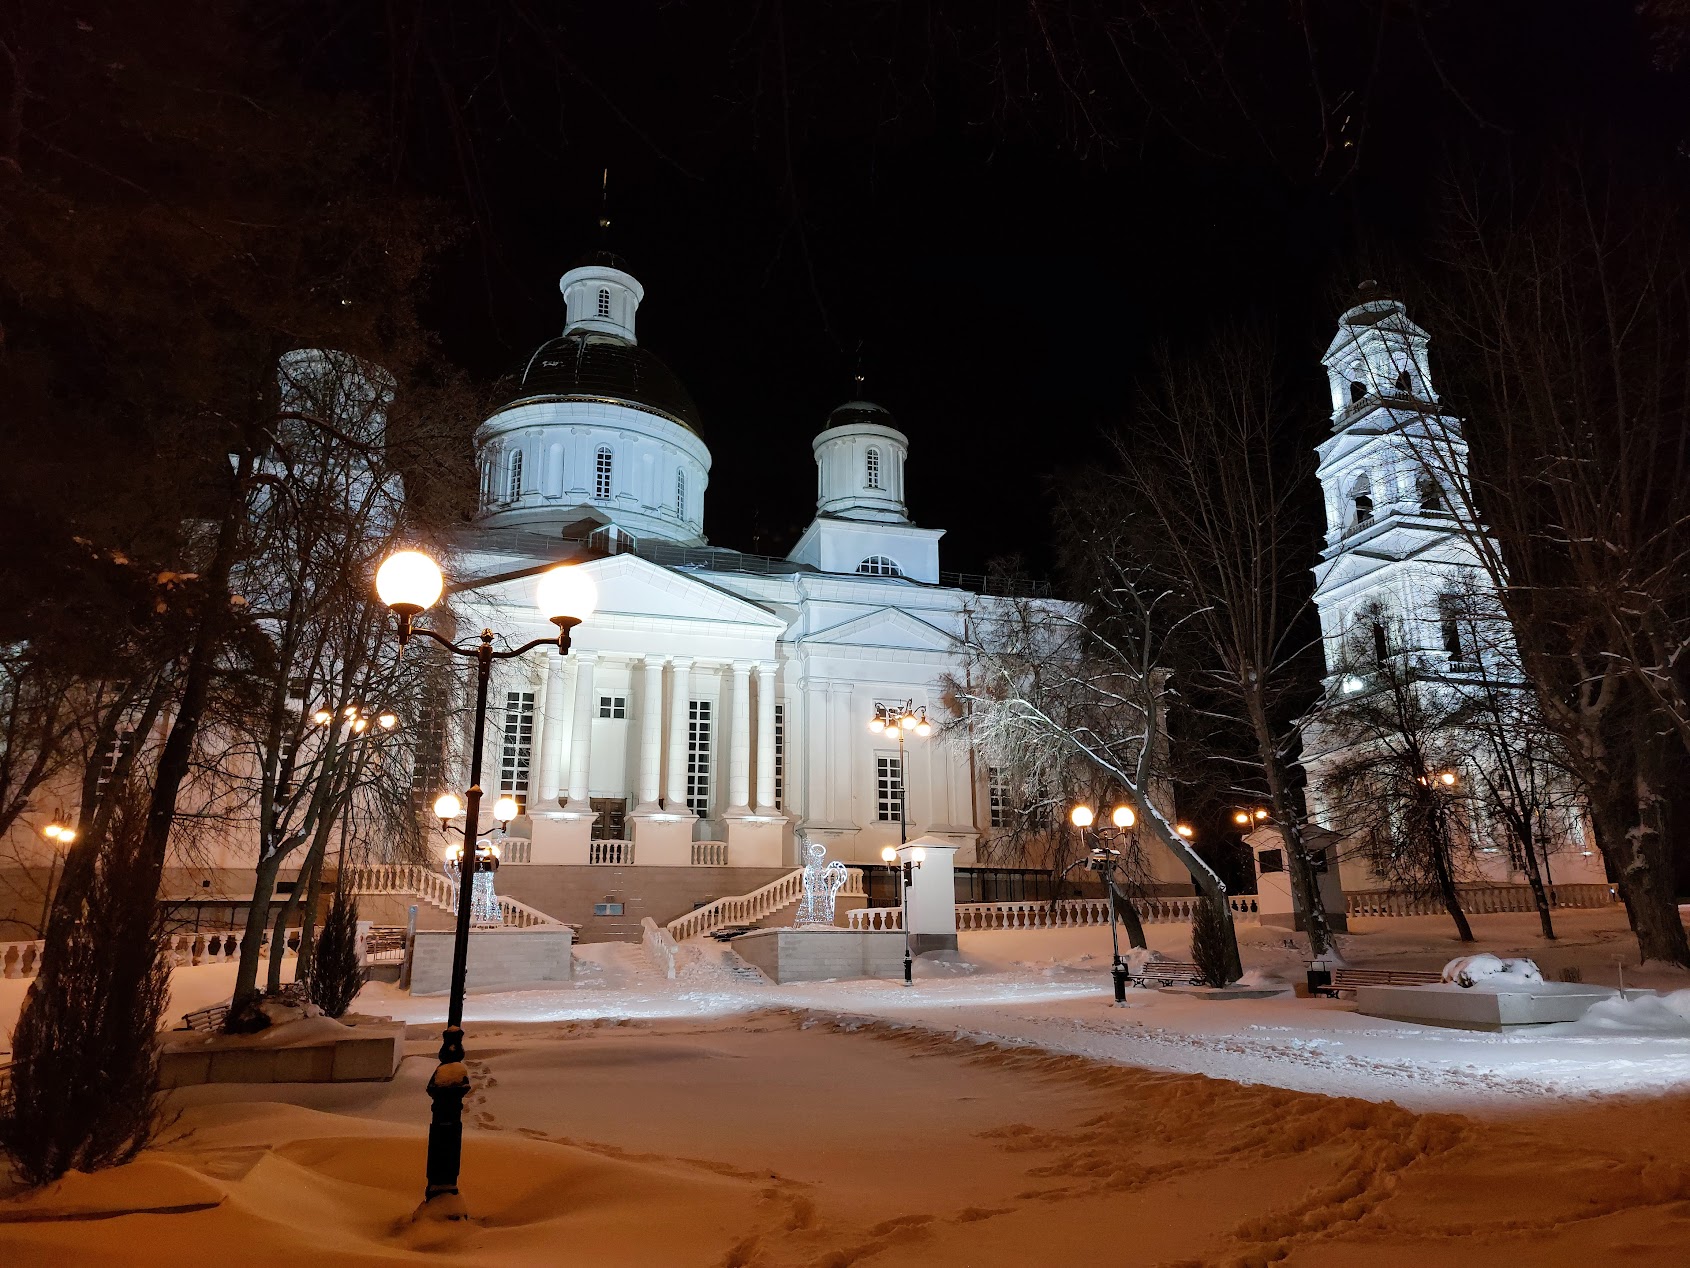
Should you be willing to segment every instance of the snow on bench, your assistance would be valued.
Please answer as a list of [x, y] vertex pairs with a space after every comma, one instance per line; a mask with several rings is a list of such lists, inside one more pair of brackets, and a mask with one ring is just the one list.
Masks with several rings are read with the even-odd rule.
[[1149, 960], [1136, 969], [1129, 969], [1129, 979], [1135, 987], [1148, 988], [1154, 983], [1164, 986], [1178, 984], [1203, 985], [1203, 975], [1194, 963], [1165, 960]]

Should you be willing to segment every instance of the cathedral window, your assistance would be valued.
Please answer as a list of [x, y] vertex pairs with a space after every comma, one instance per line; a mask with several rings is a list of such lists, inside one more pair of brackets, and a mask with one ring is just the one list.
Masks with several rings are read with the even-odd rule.
[[1376, 617], [1371, 623], [1370, 629], [1374, 659], [1376, 663], [1383, 663], [1389, 656], [1389, 641], [1387, 629], [1382, 617]]
[[600, 719], [625, 720], [627, 716], [626, 696], [599, 696], [599, 715]]
[[859, 574], [874, 576], [899, 577], [904, 575], [901, 566], [893, 559], [880, 555], [874, 555], [866, 558], [860, 562], [855, 571]]
[[881, 454], [878, 448], [871, 447], [866, 451], [865, 460], [865, 488], [872, 490], [882, 490], [881, 461]]
[[594, 498], [607, 501], [612, 495], [613, 453], [609, 446], [600, 446], [596, 452], [595, 469]]
[[999, 766], [988, 766], [987, 773], [989, 816], [989, 825], [993, 828], [1005, 828], [1010, 826], [1011, 807], [1008, 784], [1005, 769]]
[[1353, 511], [1351, 528], [1361, 528], [1370, 525], [1373, 521], [1374, 506], [1370, 485], [1366, 477], [1362, 476], [1352, 485], [1350, 494]]
[[686, 479], [684, 470], [677, 469], [675, 489], [675, 513], [678, 519], [684, 520], [686, 516]]
[[601, 318], [609, 318], [611, 314], [611, 308], [610, 293], [608, 289], [599, 289], [597, 297], [597, 316]]
[[1421, 511], [1438, 513], [1444, 509], [1441, 486], [1435, 477], [1424, 474], [1418, 478], [1417, 488]]
[[877, 822], [899, 822], [902, 816], [904, 797], [902, 762], [898, 754], [876, 754], [876, 775], [877, 779], [876, 796]]
[[1367, 395], [1369, 390], [1364, 382], [1352, 380], [1349, 385], [1351, 403], [1361, 402]]
[[785, 745], [785, 708], [783, 703], [776, 703], [773, 710], [774, 720], [773, 744], [774, 748], [774, 802], [777, 807], [784, 807]]
[[429, 696], [424, 696], [419, 707], [417, 722], [413, 732], [415, 741], [410, 797], [413, 812], [420, 817], [431, 814], [433, 801], [442, 789], [446, 746], [446, 711]]
[[1410, 373], [1407, 369], [1403, 369], [1397, 376], [1395, 382], [1395, 387], [1398, 392], [1408, 394], [1412, 392], [1412, 381]]
[[511, 454], [509, 473], [508, 500], [513, 502], [519, 499], [522, 493], [523, 485], [523, 455], [521, 451], [516, 451]]
[[1460, 596], [1452, 593], [1439, 595], [1438, 602], [1441, 638], [1444, 650], [1452, 662], [1461, 662], [1467, 660], [1462, 636]]
[[708, 815], [710, 803], [712, 728], [712, 702], [695, 700], [689, 702], [686, 795], [687, 807], [695, 814], [703, 817]]
[[520, 812], [525, 814], [534, 726], [534, 692], [507, 692], [501, 741], [500, 772], [500, 793], [515, 798]]

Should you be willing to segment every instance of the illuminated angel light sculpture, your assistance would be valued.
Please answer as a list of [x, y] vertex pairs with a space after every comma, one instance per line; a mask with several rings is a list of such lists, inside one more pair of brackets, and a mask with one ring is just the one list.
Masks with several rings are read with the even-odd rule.
[[[494, 886], [494, 876], [500, 864], [498, 844], [483, 840], [477, 842], [470, 912], [472, 925], [480, 927], [499, 926], [504, 921]], [[455, 847], [448, 851], [442, 863], [443, 871], [454, 884], [454, 913], [461, 874], [459, 861], [461, 847]]]
[[810, 844], [807, 849], [810, 861], [804, 866], [802, 880], [802, 897], [796, 921], [797, 927], [834, 925], [836, 897], [847, 881], [847, 869], [842, 862], [835, 860], [824, 863], [825, 847], [820, 844]]

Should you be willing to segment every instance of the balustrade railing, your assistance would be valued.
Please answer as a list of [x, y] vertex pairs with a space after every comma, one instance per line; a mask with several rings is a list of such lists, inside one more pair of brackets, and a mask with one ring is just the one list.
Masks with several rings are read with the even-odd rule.
[[507, 837], [499, 840], [500, 852], [500, 860], [502, 864], [530, 864], [532, 856], [532, 840], [528, 838], [517, 838]]
[[[1084, 898], [1055, 901], [1042, 900], [957, 904], [955, 908], [958, 931], [1076, 927], [1108, 925], [1109, 905], [1105, 898]], [[1136, 899], [1133, 905], [1143, 923], [1189, 923], [1200, 898], [1193, 896]], [[865, 930], [902, 930], [902, 908], [864, 908], [848, 914], [849, 928]], [[1253, 923], [1259, 919], [1255, 897], [1250, 895], [1230, 896], [1229, 904], [1238, 923]]]
[[[1442, 899], [1436, 896], [1411, 895], [1389, 890], [1351, 891], [1345, 895], [1347, 917], [1391, 917], [1444, 915], [1447, 911]], [[1530, 886], [1521, 884], [1459, 884], [1455, 887], [1462, 910], [1469, 915], [1536, 911], [1536, 902]], [[1560, 908], [1595, 908], [1617, 902], [1614, 886], [1598, 883], [1575, 883], [1549, 886], [1550, 905]]]
[[667, 929], [659, 927], [649, 916], [642, 920], [642, 944], [648, 959], [666, 978], [672, 980], [676, 977], [679, 946]]
[[[718, 929], [734, 925], [749, 925], [801, 900], [803, 869], [799, 868], [747, 894], [720, 898], [668, 923], [665, 930], [677, 941], [704, 936]], [[861, 897], [865, 894], [861, 870], [847, 868], [846, 883], [839, 892], [840, 896]]]
[[[441, 872], [419, 865], [389, 864], [368, 864], [349, 869], [349, 883], [354, 894], [386, 895], [413, 895], [443, 911], [455, 915], [457, 886]], [[545, 913], [502, 894], [495, 894], [505, 926], [521, 928], [564, 923]]]
[[725, 842], [693, 842], [691, 849], [691, 861], [693, 866], [703, 866], [726, 867], [728, 862], [728, 848]]
[[589, 864], [623, 866], [632, 865], [634, 861], [634, 845], [632, 841], [616, 840], [600, 840], [596, 839], [589, 842]]

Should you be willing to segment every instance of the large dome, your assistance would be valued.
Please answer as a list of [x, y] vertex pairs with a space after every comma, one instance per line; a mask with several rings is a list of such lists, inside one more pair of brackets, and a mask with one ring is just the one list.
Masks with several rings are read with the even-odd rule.
[[699, 435], [699, 418], [696, 405], [682, 383], [662, 361], [640, 345], [614, 335], [578, 329], [543, 344], [528, 361], [519, 385], [505, 406], [536, 400], [582, 400], [615, 402], [667, 417]]

